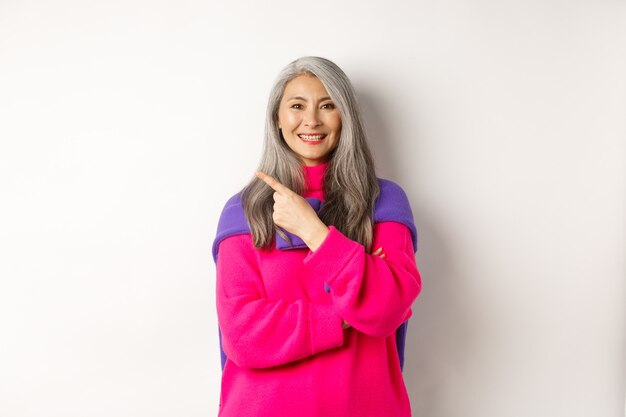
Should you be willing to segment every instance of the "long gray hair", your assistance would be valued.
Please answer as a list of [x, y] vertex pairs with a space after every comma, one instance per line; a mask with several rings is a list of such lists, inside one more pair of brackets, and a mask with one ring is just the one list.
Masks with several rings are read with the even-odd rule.
[[[334, 226], [347, 237], [360, 243], [365, 247], [367, 253], [371, 252], [374, 203], [380, 192], [372, 156], [367, 141], [354, 89], [345, 73], [335, 64], [328, 59], [307, 55], [291, 62], [279, 74], [271, 90], [267, 108], [263, 152], [258, 170], [267, 173], [300, 195], [305, 191], [304, 164], [285, 142], [278, 127], [278, 110], [287, 82], [301, 75], [313, 75], [321, 81], [340, 113], [341, 119], [341, 131], [337, 146], [328, 156], [328, 164], [323, 181], [324, 204], [317, 214], [324, 224]], [[241, 190], [241, 198], [246, 218], [252, 234], [255, 249], [269, 249], [274, 242], [275, 232], [286, 238], [285, 234], [273, 222], [273, 189], [256, 176]]]

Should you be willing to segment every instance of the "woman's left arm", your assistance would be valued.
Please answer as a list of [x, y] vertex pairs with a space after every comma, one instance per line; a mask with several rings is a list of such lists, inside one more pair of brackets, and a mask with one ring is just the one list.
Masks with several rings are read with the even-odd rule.
[[394, 333], [398, 327], [412, 315], [412, 304], [422, 290], [421, 278], [416, 264], [410, 231], [407, 226], [398, 222], [388, 221], [374, 224], [373, 250], [383, 247], [384, 259], [376, 255], [366, 253], [363, 245], [348, 238], [333, 226], [329, 226], [329, 232], [322, 244], [304, 258], [304, 263], [314, 272], [324, 277], [324, 281], [330, 288], [330, 294], [341, 317], [358, 331], [375, 337], [385, 337]]

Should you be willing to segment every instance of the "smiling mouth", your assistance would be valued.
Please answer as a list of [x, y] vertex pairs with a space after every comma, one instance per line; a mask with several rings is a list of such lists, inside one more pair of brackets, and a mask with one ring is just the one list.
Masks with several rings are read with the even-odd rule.
[[326, 137], [326, 134], [312, 134], [314, 135], [308, 134], [298, 134], [298, 137], [305, 141], [312, 142], [318, 142], [322, 140]]

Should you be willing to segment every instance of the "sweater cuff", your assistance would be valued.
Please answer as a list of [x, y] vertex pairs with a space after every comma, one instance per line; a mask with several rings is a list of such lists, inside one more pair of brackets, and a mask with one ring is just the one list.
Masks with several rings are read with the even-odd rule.
[[303, 260], [303, 263], [314, 271], [322, 276], [334, 275], [340, 272], [354, 257], [359, 250], [364, 250], [363, 246], [345, 236], [337, 229], [330, 224], [328, 234], [325, 239], [315, 251], [310, 251]]
[[343, 324], [342, 320], [332, 303], [327, 305], [320, 305], [311, 312], [311, 327], [312, 355], [325, 350], [338, 347], [343, 345], [344, 341]]

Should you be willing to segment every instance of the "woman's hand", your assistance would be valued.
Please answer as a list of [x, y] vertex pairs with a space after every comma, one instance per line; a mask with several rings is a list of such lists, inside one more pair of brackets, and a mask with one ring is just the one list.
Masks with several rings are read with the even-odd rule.
[[379, 247], [376, 251], [371, 254], [374, 255], [378, 256], [383, 259], [387, 256], [383, 253], [382, 252], [383, 248], [381, 247]]
[[289, 232], [298, 236], [313, 250], [317, 249], [325, 238], [328, 232], [327, 226], [320, 220], [312, 206], [302, 197], [281, 183], [271, 176], [259, 171], [255, 175], [268, 184], [275, 192], [273, 196], [274, 200], [273, 213], [272, 217], [275, 224], [283, 228]]

